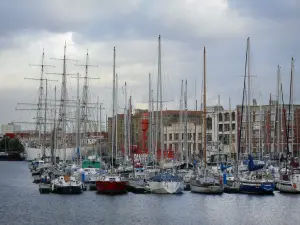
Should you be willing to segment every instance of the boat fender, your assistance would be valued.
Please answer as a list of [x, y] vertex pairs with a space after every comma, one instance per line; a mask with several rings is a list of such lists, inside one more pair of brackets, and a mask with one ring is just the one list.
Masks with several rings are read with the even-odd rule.
[[221, 186], [223, 182], [223, 181], [222, 177], [220, 176], [219, 182]]

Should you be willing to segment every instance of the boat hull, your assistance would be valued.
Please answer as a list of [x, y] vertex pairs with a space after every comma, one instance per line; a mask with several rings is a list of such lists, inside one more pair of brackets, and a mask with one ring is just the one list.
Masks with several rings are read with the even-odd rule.
[[151, 193], [162, 194], [177, 194], [182, 193], [182, 192], [184, 189], [184, 185], [183, 181], [177, 182], [172, 181], [170, 182], [166, 181], [158, 182], [154, 181], [150, 181], [148, 182], [149, 190]]
[[213, 185], [215, 184], [207, 185], [203, 185], [199, 184], [194, 181], [192, 181], [191, 180], [190, 185], [191, 192], [196, 193], [214, 194], [222, 194], [224, 192], [224, 188], [223, 185]]
[[147, 188], [146, 187], [146, 183], [142, 180], [129, 180], [128, 183], [127, 187], [126, 187], [129, 193], [130, 192], [137, 194], [143, 194], [148, 192]]
[[283, 181], [279, 181], [277, 184], [277, 188], [280, 192], [287, 193], [300, 193], [300, 182]]
[[253, 194], [273, 194], [273, 193], [275, 189], [275, 184], [273, 183], [243, 183], [243, 181], [240, 185], [239, 191], [242, 193]]
[[96, 181], [96, 188], [98, 193], [111, 194], [117, 194], [126, 193], [127, 191], [128, 182], [126, 181]]
[[53, 191], [54, 193], [63, 194], [81, 194], [82, 192], [82, 188], [79, 186], [55, 186]]

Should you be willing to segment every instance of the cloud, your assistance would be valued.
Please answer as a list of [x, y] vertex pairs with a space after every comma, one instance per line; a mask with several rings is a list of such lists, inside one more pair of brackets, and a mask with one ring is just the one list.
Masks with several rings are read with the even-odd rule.
[[[17, 103], [37, 100], [38, 82], [25, 80], [24, 77], [40, 77], [39, 68], [30, 68], [29, 64], [40, 64], [41, 52], [45, 49], [46, 63], [57, 66], [53, 68], [47, 68], [47, 72], [62, 72], [61, 62], [49, 58], [61, 58], [63, 54], [63, 45], [66, 40], [68, 58], [77, 59], [79, 64], [85, 64], [85, 50], [89, 49], [90, 63], [98, 66], [89, 70], [90, 77], [99, 77], [101, 80], [90, 80], [91, 101], [96, 102], [98, 95], [106, 110], [105, 114], [110, 114], [112, 101], [112, 69], [113, 47], [116, 46], [116, 70], [119, 75], [119, 96], [120, 108], [123, 107], [124, 98], [121, 88], [126, 80], [128, 84], [128, 95], [132, 95], [134, 106], [147, 108], [148, 96], [148, 74], [151, 73], [154, 93], [156, 97], [157, 63], [157, 35], [162, 34], [162, 51], [163, 99], [171, 102], [164, 103], [164, 108], [179, 108], [180, 82], [188, 78], [188, 107], [195, 109], [195, 87], [199, 106], [203, 68], [203, 46], [207, 47], [207, 92], [208, 104], [217, 104], [217, 95], [221, 95], [221, 103], [227, 108], [229, 96], [232, 100], [232, 105], [241, 103], [242, 95], [246, 41], [247, 37], [251, 36], [251, 56], [252, 74], [258, 77], [252, 80], [255, 97], [261, 92], [266, 103], [270, 92], [275, 93], [277, 63], [281, 64], [285, 93], [288, 87], [288, 76], [291, 55], [296, 58], [296, 72], [299, 53], [297, 22], [300, 16], [296, 12], [300, 10], [299, 2], [293, 0], [283, 1], [276, 0], [271, 4], [266, 4], [262, 1], [230, 0], [151, 0], [104, 1], [94, 0], [84, 2], [71, 0], [61, 1], [15, 1], [4, 2], [0, 10], [0, 23], [2, 30], [0, 37], [0, 84], [1, 104], [4, 110], [0, 123], [5, 123], [11, 120], [27, 119], [34, 114], [11, 112]], [[76, 99], [76, 79], [68, 77], [69, 98]], [[69, 61], [68, 66], [68, 73], [85, 73], [83, 68], [74, 66], [75, 62]], [[60, 89], [60, 82], [49, 84], [52, 99], [54, 84]], [[58, 76], [46, 75], [52, 79], [62, 79]]]

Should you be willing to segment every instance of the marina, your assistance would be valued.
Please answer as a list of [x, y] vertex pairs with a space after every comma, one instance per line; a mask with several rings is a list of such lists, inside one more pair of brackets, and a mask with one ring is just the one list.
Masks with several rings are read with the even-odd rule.
[[203, 225], [277, 224], [300, 225], [300, 132], [299, 45], [297, 23], [300, 19], [300, 5], [296, 0], [264, 2], [260, 0], [132, 0], [96, 1], [65, 0], [36, 3], [29, 1], [16, 3], [12, 0], [3, 2], [0, 12], [0, 115], [0, 225], [121, 224]]

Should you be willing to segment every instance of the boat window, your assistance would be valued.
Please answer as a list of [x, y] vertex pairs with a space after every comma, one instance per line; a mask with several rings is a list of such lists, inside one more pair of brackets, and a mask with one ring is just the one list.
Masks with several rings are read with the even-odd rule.
[[109, 181], [115, 181], [117, 179], [113, 178], [109, 178]]
[[300, 169], [294, 169], [293, 172], [293, 174], [300, 174]]

